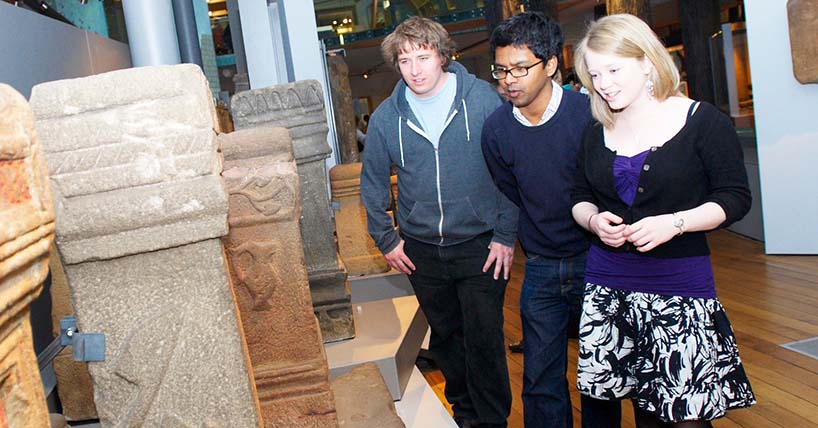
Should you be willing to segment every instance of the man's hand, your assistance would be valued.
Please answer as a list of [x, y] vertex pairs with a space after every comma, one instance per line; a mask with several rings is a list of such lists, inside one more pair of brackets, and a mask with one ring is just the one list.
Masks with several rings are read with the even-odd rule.
[[385, 254], [384, 256], [390, 266], [399, 271], [408, 275], [411, 275], [416, 268], [404, 251], [404, 240], [400, 240], [399, 244], [390, 252]]
[[495, 265], [493, 278], [499, 280], [499, 275], [502, 269], [504, 279], [508, 281], [513, 260], [514, 248], [495, 242], [491, 242], [489, 245], [490, 252], [483, 267], [483, 272], [487, 272], [493, 263]]

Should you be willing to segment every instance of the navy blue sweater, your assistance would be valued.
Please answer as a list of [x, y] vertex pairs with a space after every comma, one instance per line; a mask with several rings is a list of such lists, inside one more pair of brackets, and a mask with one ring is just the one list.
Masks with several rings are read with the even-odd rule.
[[581, 253], [588, 249], [588, 240], [586, 232], [574, 222], [571, 212], [571, 191], [577, 167], [577, 157], [584, 129], [592, 119], [588, 96], [574, 92], [564, 91], [557, 113], [544, 124], [534, 127], [525, 127], [514, 118], [511, 104], [507, 103], [497, 109], [485, 122], [482, 137], [482, 147], [487, 165], [499, 189], [520, 208], [517, 235], [523, 249], [528, 256], [537, 255], [554, 258], [571, 257]]

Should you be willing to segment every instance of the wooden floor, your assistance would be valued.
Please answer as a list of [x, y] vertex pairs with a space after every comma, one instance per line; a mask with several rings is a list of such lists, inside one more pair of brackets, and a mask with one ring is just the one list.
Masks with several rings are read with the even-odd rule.
[[[818, 256], [765, 256], [762, 244], [726, 231], [719, 231], [709, 235], [718, 296], [726, 310], [736, 334], [742, 359], [758, 401], [754, 407], [729, 412], [727, 416], [714, 422], [716, 428], [818, 428], [818, 360], [783, 348], [781, 344], [818, 336]], [[505, 305], [505, 325], [506, 343], [521, 339], [518, 299], [524, 270], [524, 257], [517, 251], [511, 280], [507, 289]], [[523, 355], [507, 353], [512, 392], [514, 397], [508, 428], [523, 428], [521, 395]], [[569, 340], [569, 384], [576, 385], [577, 340]], [[425, 371], [424, 375], [443, 402], [444, 380], [439, 371]], [[573, 386], [572, 399], [574, 407], [574, 426], [580, 428], [579, 395]], [[626, 401], [622, 427], [634, 427], [632, 409]]]

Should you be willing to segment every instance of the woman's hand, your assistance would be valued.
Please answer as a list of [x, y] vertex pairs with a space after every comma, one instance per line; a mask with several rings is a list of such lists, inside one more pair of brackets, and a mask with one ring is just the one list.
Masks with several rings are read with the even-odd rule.
[[606, 210], [605, 212], [597, 213], [591, 215], [588, 220], [588, 226], [590, 231], [598, 236], [602, 242], [611, 247], [618, 247], [624, 244], [627, 240], [624, 234], [627, 226], [622, 223], [624, 219]]
[[646, 217], [631, 225], [626, 226], [623, 235], [626, 240], [634, 244], [638, 251], [643, 252], [649, 251], [670, 240], [675, 236], [679, 234], [679, 229], [673, 225], [673, 215], [668, 214]]

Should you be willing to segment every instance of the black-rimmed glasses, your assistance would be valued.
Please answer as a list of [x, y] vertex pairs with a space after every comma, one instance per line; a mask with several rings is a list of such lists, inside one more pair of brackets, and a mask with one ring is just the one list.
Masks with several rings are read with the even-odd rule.
[[501, 80], [506, 78], [507, 74], [509, 74], [513, 77], [518, 78], [524, 77], [528, 75], [530, 69], [544, 62], [541, 60], [537, 62], [528, 66], [521, 66], [513, 67], [509, 69], [498, 67], [492, 70], [491, 74], [493, 78], [497, 80]]

